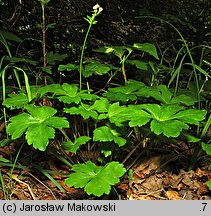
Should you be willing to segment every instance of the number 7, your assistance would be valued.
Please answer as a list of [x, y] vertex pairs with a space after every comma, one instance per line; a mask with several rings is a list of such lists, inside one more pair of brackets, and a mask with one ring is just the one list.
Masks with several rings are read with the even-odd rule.
[[203, 206], [204, 204], [202, 212], [203, 210], [204, 212], [207, 205], [207, 203], [202, 203]]

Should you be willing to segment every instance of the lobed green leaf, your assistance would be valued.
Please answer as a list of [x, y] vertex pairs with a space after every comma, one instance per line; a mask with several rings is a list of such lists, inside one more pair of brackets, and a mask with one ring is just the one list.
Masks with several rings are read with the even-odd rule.
[[74, 165], [72, 169], [75, 173], [69, 175], [69, 177], [65, 180], [65, 184], [69, 186], [73, 186], [76, 188], [84, 188], [86, 192], [88, 195], [92, 194], [99, 197], [105, 193], [105, 194], [109, 194], [109, 193], [111, 189], [111, 185], [114, 185], [119, 182], [119, 178], [126, 172], [126, 169], [122, 166], [124, 165], [117, 162], [114, 162], [114, 161], [107, 164], [103, 167], [104, 166], [97, 167], [93, 162], [89, 161], [84, 164], [82, 164]]
[[121, 147], [121, 146], [125, 145], [126, 141], [124, 138], [120, 137], [119, 138], [119, 134], [116, 130], [109, 128], [111, 127], [106, 126], [102, 126], [102, 127], [97, 128], [94, 130], [94, 134], [93, 139], [94, 141], [107, 142], [111, 142], [113, 141]]

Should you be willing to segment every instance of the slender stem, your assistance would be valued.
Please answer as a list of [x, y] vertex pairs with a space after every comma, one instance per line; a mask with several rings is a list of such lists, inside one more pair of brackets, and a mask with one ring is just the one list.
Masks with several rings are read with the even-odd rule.
[[[47, 64], [47, 60], [46, 45], [46, 28], [45, 13], [45, 6], [42, 2], [41, 6], [42, 4], [42, 41], [43, 57], [43, 67], [45, 68]], [[46, 75], [44, 79], [45, 79], [44, 83], [45, 81], [45, 85], [47, 85]]]
[[207, 132], [211, 124], [211, 113], [202, 131], [201, 138], [203, 138]]
[[125, 84], [127, 81], [127, 79], [125, 71], [125, 64], [124, 63], [125, 61], [123, 59], [122, 64], [122, 73], [124, 78]]
[[88, 37], [90, 31], [93, 23], [93, 22], [94, 21], [90, 22], [90, 24], [86, 34], [85, 37], [82, 48], [80, 59], [79, 73], [80, 79], [79, 77], [80, 81], [79, 79], [80, 85], [79, 83], [80, 92], [82, 88], [82, 74], [83, 60], [84, 53]]
[[64, 136], [67, 141], [71, 141], [67, 134], [66, 133], [63, 129], [59, 129], [60, 131]]

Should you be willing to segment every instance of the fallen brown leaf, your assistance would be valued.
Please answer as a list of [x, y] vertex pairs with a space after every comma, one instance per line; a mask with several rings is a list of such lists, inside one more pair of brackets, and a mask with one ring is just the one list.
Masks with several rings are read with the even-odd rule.
[[169, 200], [181, 200], [182, 198], [180, 196], [178, 192], [174, 191], [168, 191], [167, 190], [166, 195]]

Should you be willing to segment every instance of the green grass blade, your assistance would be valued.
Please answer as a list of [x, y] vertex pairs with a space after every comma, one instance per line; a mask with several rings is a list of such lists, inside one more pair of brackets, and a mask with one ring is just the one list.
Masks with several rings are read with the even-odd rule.
[[61, 192], [65, 193], [66, 192], [60, 184], [49, 174], [47, 170], [45, 170], [40, 167], [36, 165], [35, 168], [36, 166], [36, 170], [37, 169], [41, 172], [49, 179], [58, 187], [56, 188], [59, 188]]

